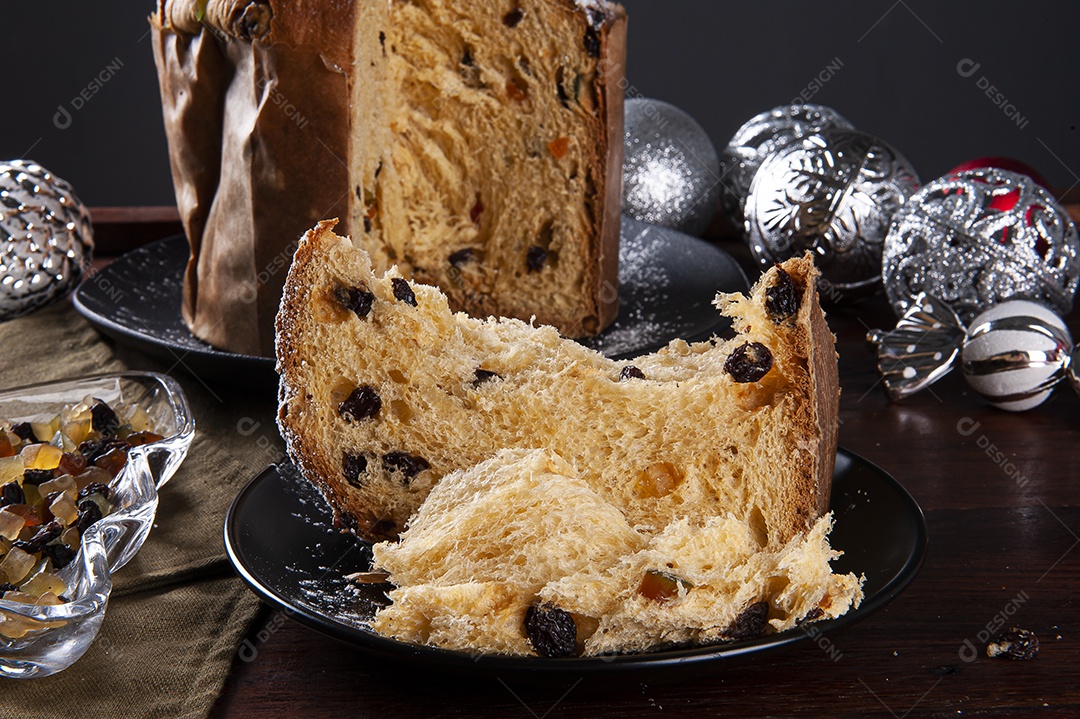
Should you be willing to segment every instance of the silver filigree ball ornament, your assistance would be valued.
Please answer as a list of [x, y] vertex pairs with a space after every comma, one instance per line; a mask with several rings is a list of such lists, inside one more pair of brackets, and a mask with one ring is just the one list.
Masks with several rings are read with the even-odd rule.
[[744, 206], [746, 236], [752, 255], [763, 269], [810, 249], [821, 272], [822, 296], [833, 301], [875, 293], [880, 286], [882, 247], [894, 213], [918, 190], [918, 178], [912, 166], [898, 151], [876, 137], [859, 131], [839, 130], [807, 137], [766, 158], [756, 173]]
[[29, 160], [0, 162], [0, 321], [23, 315], [65, 296], [77, 285], [92, 259], [93, 235], [89, 212], [76, 196], [70, 184]]
[[897, 401], [929, 386], [959, 364], [969, 385], [995, 407], [1010, 411], [1025, 411], [1038, 406], [1049, 397], [1053, 389], [1067, 374], [1075, 387], [1080, 390], [1072, 364], [1074, 347], [1070, 332], [1061, 318], [1046, 306], [1027, 300], [1009, 300], [980, 313], [967, 328], [950, 306], [939, 298], [920, 293], [912, 302], [893, 331], [872, 330], [867, 337], [878, 348], [878, 368], [889, 397]]
[[1042, 303], [1063, 316], [1071, 310], [1080, 274], [1080, 243], [1074, 223], [1050, 193], [1029, 177], [997, 168], [984, 168], [948, 175], [926, 185], [896, 214], [883, 250], [883, 278], [888, 299], [899, 316], [903, 314], [915, 296], [922, 292], [944, 299], [965, 322], [994, 305], [1010, 299], [1028, 299]]
[[720, 184], [719, 161], [716, 149], [704, 129], [689, 115], [675, 106], [654, 99], [636, 98], [626, 101], [622, 209], [624, 213], [640, 221], [671, 228], [692, 235], [700, 235], [706, 230], [715, 214], [719, 202]]
[[830, 131], [855, 129], [851, 123], [834, 110], [826, 106], [807, 104], [796, 104], [776, 107], [753, 117], [738, 129], [720, 155], [721, 196], [724, 210], [736, 228], [742, 228], [744, 221], [744, 204], [756, 173], [765, 159], [796, 141], [812, 135]]

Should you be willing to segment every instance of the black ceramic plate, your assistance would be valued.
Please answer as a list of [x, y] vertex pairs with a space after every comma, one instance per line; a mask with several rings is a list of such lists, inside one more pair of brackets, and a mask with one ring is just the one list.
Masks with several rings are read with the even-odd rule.
[[403, 643], [374, 634], [365, 623], [386, 599], [379, 587], [354, 587], [343, 576], [370, 568], [370, 545], [334, 529], [330, 508], [291, 464], [271, 466], [254, 478], [237, 496], [225, 520], [225, 541], [228, 555], [242, 577], [261, 598], [308, 626], [379, 656], [405, 660], [417, 666], [466, 671], [491, 671], [548, 675], [594, 672], [631, 672], [672, 668], [688, 669], [755, 657], [762, 653], [818, 640], [824, 634], [854, 623], [886, 605], [913, 579], [921, 564], [927, 543], [926, 523], [918, 504], [895, 479], [865, 460], [842, 449], [838, 452], [831, 504], [835, 523], [831, 538], [832, 547], [845, 553], [834, 564], [836, 571], [866, 574], [862, 606], [837, 619], [813, 624], [813, 633], [795, 629], [753, 640], [684, 649], [597, 658], [552, 659], [536, 657], [481, 656]]
[[[735, 260], [724, 251], [701, 240], [624, 218], [620, 254], [620, 313], [614, 324], [599, 336], [584, 343], [613, 358], [629, 357], [657, 350], [673, 339], [702, 340], [727, 327], [727, 321], [710, 305], [717, 291], [734, 292], [747, 290], [747, 279]], [[245, 386], [275, 385], [274, 359], [235, 354], [219, 350], [193, 336], [181, 320], [182, 278], [188, 257], [188, 246], [183, 236], [173, 236], [136, 249], [116, 260], [77, 287], [73, 299], [76, 309], [105, 335], [174, 364], [207, 381]]]

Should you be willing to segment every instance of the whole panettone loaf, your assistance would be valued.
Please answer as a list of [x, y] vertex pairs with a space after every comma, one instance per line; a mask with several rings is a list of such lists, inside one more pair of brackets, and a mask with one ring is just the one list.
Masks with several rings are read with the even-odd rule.
[[273, 325], [286, 266], [301, 233], [322, 218], [337, 216], [381, 272], [395, 264], [405, 276], [441, 286], [453, 307], [479, 316], [506, 315], [552, 324], [569, 337], [594, 334], [613, 320], [617, 310], [617, 269], [626, 17], [620, 6], [597, 0], [162, 0], [151, 22], [177, 201], [193, 253], [185, 277], [183, 315], [193, 333], [217, 346], [247, 355], [273, 352]]
[[566, 461], [600, 501], [618, 510], [635, 531], [654, 537], [683, 517], [734, 517], [761, 547], [776, 551], [812, 527], [827, 509], [836, 445], [838, 386], [834, 343], [818, 303], [815, 286], [816, 271], [809, 256], [791, 260], [767, 272], [748, 296], [721, 295], [716, 304], [734, 320], [735, 338], [695, 344], [675, 341], [659, 352], [630, 361], [612, 361], [546, 328], [511, 319], [480, 320], [452, 312], [439, 289], [404, 280], [395, 268], [384, 275], [374, 272], [368, 254], [332, 232], [333, 224], [326, 221], [307, 234], [298, 249], [287, 279], [277, 323], [277, 359], [281, 379], [279, 425], [291, 455], [309, 480], [319, 486], [343, 522], [368, 539], [395, 538], [437, 483], [446, 475], [490, 459], [503, 449], [545, 449]]

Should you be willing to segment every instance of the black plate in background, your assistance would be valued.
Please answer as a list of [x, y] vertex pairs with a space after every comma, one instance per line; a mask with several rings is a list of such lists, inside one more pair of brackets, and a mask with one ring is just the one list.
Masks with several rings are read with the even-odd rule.
[[364, 623], [385, 600], [380, 587], [354, 587], [343, 575], [368, 569], [371, 557], [369, 544], [334, 529], [330, 508], [292, 464], [271, 466], [255, 477], [238, 495], [225, 518], [225, 542], [228, 555], [242, 577], [260, 597], [302, 623], [377, 656], [410, 662], [411, 670], [430, 668], [470, 672], [518, 673], [554, 677], [595, 672], [625, 674], [647, 670], [654, 679], [656, 670], [706, 668], [805, 643], [862, 619], [892, 601], [914, 577], [921, 564], [928, 540], [924, 517], [916, 502], [894, 478], [860, 457], [841, 449], [837, 456], [831, 503], [835, 523], [831, 538], [832, 547], [845, 553], [833, 563], [836, 572], [866, 574], [862, 606], [836, 619], [813, 624], [814, 635], [797, 629], [752, 640], [685, 649], [603, 657], [559, 659], [471, 654], [403, 643], [375, 634]]
[[[698, 342], [726, 328], [729, 323], [710, 305], [717, 291], [742, 292], [749, 286], [739, 264], [726, 252], [701, 240], [623, 217], [620, 257], [620, 313], [612, 327], [583, 343], [616, 359], [655, 351], [677, 337]], [[141, 247], [117, 259], [78, 286], [72, 299], [77, 310], [100, 331], [119, 342], [169, 362], [209, 382], [240, 387], [268, 388], [277, 385], [273, 359], [220, 351], [192, 335], [181, 318], [182, 279], [188, 258], [188, 244], [180, 234]]]

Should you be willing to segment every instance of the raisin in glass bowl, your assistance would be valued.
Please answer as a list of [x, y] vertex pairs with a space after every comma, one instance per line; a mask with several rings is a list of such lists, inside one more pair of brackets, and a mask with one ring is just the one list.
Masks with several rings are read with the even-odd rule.
[[67, 406], [75, 406], [89, 396], [115, 407], [140, 408], [161, 439], [127, 449], [127, 460], [110, 484], [111, 512], [82, 530], [76, 556], [54, 574], [67, 586], [60, 603], [47, 605], [24, 603], [0, 598], [0, 677], [25, 678], [48, 676], [66, 668], [80, 658], [96, 637], [101, 625], [112, 586], [111, 574], [122, 568], [140, 548], [152, 527], [158, 503], [158, 489], [169, 480], [185, 457], [194, 435], [194, 421], [179, 383], [167, 376], [148, 372], [127, 372], [42, 384], [0, 391], [0, 420], [11, 422], [47, 422]]

